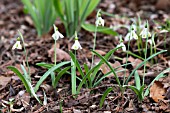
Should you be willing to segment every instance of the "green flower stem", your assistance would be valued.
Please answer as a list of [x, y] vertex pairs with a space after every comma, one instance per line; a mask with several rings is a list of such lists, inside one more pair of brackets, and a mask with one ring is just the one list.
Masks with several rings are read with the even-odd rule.
[[137, 38], [137, 45], [140, 56], [141, 54], [140, 48], [142, 47], [140, 47], [141, 43], [140, 39], [141, 41], [140, 36], [138, 40]]
[[[150, 55], [154, 54], [153, 53], [153, 45], [151, 43], [150, 48]], [[151, 61], [153, 65], [154, 61], [154, 60], [152, 59]]]
[[75, 58], [73, 59], [71, 59], [71, 67], [72, 65], [71, 70], [71, 79], [72, 91], [72, 95], [75, 95], [76, 93], [76, 65], [73, 60], [77, 61], [76, 60], [76, 49], [75, 52]]
[[[126, 71], [127, 65], [126, 66], [125, 64], [125, 74], [123, 78], [123, 86], [125, 83]], [[126, 61], [126, 63], [127, 64], [129, 54], [128, 55], [129, 52], [127, 52]], [[129, 39], [128, 46], [128, 51], [129, 51], [130, 41]]]
[[26, 64], [28, 68], [28, 74], [30, 77], [30, 67], [28, 61], [27, 50], [26, 52], [25, 44], [23, 36], [20, 31], [18, 31], [20, 35], [22, 42], [23, 42], [24, 52], [26, 59]]
[[[96, 40], [97, 30], [97, 25], [95, 28], [94, 41], [93, 47], [93, 51], [95, 51], [96, 44]], [[93, 67], [94, 63], [94, 53], [92, 53], [92, 58], [91, 69]]]
[[[146, 46], [145, 49], [145, 61], [147, 56], [147, 52], [148, 40], [148, 31], [149, 33], [148, 28], [149, 26], [147, 21], [147, 35], [145, 45]], [[145, 62], [144, 65], [144, 70], [143, 81], [142, 85], [144, 85], [145, 77], [146, 65], [147, 62]]]
[[56, 41], [55, 39], [54, 51], [54, 65], [56, 65], [57, 55], [57, 51], [56, 50], [57, 46]]
[[167, 33], [165, 33], [164, 36], [164, 49], [166, 49], [166, 39]]

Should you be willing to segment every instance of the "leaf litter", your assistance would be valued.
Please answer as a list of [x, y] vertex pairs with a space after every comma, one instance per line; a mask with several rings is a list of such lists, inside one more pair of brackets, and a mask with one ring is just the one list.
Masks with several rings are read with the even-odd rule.
[[[21, 61], [26, 59], [23, 56], [23, 52], [21, 51], [11, 52], [11, 46], [14, 42], [12, 38], [17, 37], [17, 29], [20, 29], [26, 40], [29, 59], [29, 63], [31, 64], [31, 73], [33, 83], [37, 82], [36, 75], [41, 75], [45, 70], [34, 65], [41, 61], [50, 63], [53, 62], [53, 55], [54, 50], [53, 41], [51, 38], [51, 29], [50, 33], [42, 38], [37, 38], [35, 29], [33, 28], [33, 24], [29, 16], [25, 16], [23, 12], [23, 8], [19, 0], [13, 3], [9, 0], [1, 0], [0, 9], [0, 18], [1, 16], [0, 25], [0, 88], [0, 108], [2, 108], [2, 99], [6, 104], [12, 96], [15, 100], [15, 104], [11, 107], [12, 111], [27, 112], [60, 112], [60, 106], [61, 104], [64, 112], [71, 112], [75, 113], [84, 112], [97, 112], [101, 113], [122, 112], [152, 112], [150, 111], [159, 112], [170, 112], [170, 85], [169, 72], [166, 77], [154, 82], [154, 85], [150, 89], [151, 94], [150, 97], [146, 97], [142, 103], [138, 102], [137, 98], [131, 90], [127, 90], [125, 93], [124, 101], [122, 101], [119, 91], [115, 84], [115, 78], [111, 75], [101, 82], [102, 85], [90, 90], [83, 89], [76, 99], [73, 98], [71, 94], [70, 83], [70, 78], [66, 75], [60, 80], [56, 90], [51, 91], [51, 84], [49, 79], [46, 80], [41, 87], [41, 89], [38, 93], [42, 96], [42, 89], [46, 92], [48, 101], [47, 106], [41, 106], [23, 90], [24, 88], [19, 79], [12, 73], [6, 69], [7, 66], [12, 65], [19, 67], [23, 62]], [[169, 12], [161, 11], [156, 9], [167, 9], [169, 2], [165, 5], [159, 5], [161, 0], [143, 1], [136, 0], [136, 3], [131, 0], [122, 1], [118, 0], [103, 0], [98, 7], [110, 13], [115, 14], [115, 18], [110, 18], [106, 16], [106, 26], [113, 27], [111, 26], [116, 26], [116, 31], [124, 36], [128, 30], [118, 26], [123, 25], [129, 25], [132, 21], [128, 17], [137, 17], [136, 13], [140, 14], [142, 19], [153, 19], [164, 22], [169, 16]], [[166, 54], [156, 57], [157, 61], [155, 66], [147, 65], [146, 84], [150, 81], [162, 71], [166, 68], [170, 66], [170, 57]], [[78, 54], [80, 55], [78, 60], [83, 64], [83, 62], [91, 62], [91, 53], [89, 50], [92, 44], [93, 34], [83, 30], [82, 29], [80, 41], [85, 48], [84, 53], [89, 53], [84, 55], [79, 50]], [[115, 37], [107, 36], [98, 33], [97, 46], [98, 51], [104, 56], [110, 49], [115, 48], [118, 41]], [[57, 61], [59, 62], [63, 60], [70, 60], [68, 53], [67, 47], [70, 48], [68, 38], [63, 41], [59, 41], [59, 45], [57, 49]], [[115, 59], [115, 56], [126, 58], [125, 54], [118, 52], [116, 52], [114, 57], [109, 60], [113, 67], [121, 67], [117, 69], [124, 70], [125, 68], [120, 66], [127, 60], [119, 60]], [[164, 44], [169, 47], [169, 34], [167, 34], [167, 42], [165, 44], [163, 38], [164, 35], [160, 34], [155, 39], [157, 45], [155, 46], [159, 49], [164, 49]], [[99, 108], [100, 99], [107, 87], [114, 87], [114, 91], [111, 92], [106, 99], [102, 108]], [[142, 61], [140, 59], [129, 56], [128, 61], [132, 63], [131, 67], [127, 67], [130, 72]], [[103, 74], [104, 74], [110, 71], [105, 65], [102, 65], [101, 70]], [[94, 11], [87, 21], [90, 22], [94, 22], [95, 13]], [[155, 29], [159, 32], [155, 24], [151, 23], [151, 28]], [[136, 52], [132, 41], [131, 47], [132, 51]], [[137, 71], [140, 71], [140, 75], [142, 78], [143, 72], [142, 68]], [[8, 108], [4, 108], [1, 112], [7, 112]], [[134, 84], [133, 79], [128, 83]], [[120, 78], [124, 73], [119, 73]], [[124, 111], [122, 110], [121, 105], [123, 105]], [[127, 76], [130, 74], [127, 71]], [[153, 4], [156, 4], [156, 8]], [[169, 53], [170, 50], [167, 48]], [[124, 17], [126, 15], [128, 18]]]

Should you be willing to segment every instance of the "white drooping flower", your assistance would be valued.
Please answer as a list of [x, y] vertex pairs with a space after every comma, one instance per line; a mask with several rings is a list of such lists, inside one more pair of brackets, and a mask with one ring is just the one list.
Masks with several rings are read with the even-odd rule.
[[20, 38], [18, 36], [16, 43], [13, 45], [12, 50], [16, 49], [20, 49], [21, 51], [22, 47], [20, 43]]
[[151, 46], [153, 42], [152, 43], [152, 39], [148, 39], [147, 41]]
[[82, 48], [78, 40], [78, 39], [77, 35], [75, 38], [75, 42], [71, 48], [72, 49], [76, 50], [81, 49], [82, 49]]
[[100, 26], [104, 26], [104, 19], [101, 18], [103, 17], [97, 17], [97, 19], [95, 23], [98, 28], [99, 24]]
[[160, 33], [167, 33], [169, 31], [164, 29], [159, 32]]
[[140, 36], [143, 38], [151, 37], [151, 34], [145, 25], [145, 28], [141, 31]]
[[54, 40], [58, 40], [60, 38], [64, 38], [64, 36], [59, 32], [57, 27], [54, 25], [54, 34], [52, 36]]
[[122, 41], [121, 43], [116, 46], [116, 48], [121, 47], [122, 47], [122, 50], [125, 51], [126, 51], [126, 47]]
[[126, 35], [124, 40], [127, 41], [129, 41], [133, 39], [137, 40], [138, 38], [137, 34], [136, 34], [134, 29], [132, 29], [131, 32], [130, 32]]

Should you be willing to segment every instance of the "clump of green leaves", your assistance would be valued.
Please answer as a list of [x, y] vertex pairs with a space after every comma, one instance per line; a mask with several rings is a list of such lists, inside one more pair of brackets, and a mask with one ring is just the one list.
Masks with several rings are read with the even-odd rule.
[[[145, 46], [144, 51], [145, 58], [143, 59], [144, 61], [139, 64], [138, 65], [134, 70], [133, 68], [133, 70], [127, 78], [125, 77], [126, 73], [125, 72], [123, 83], [122, 85], [119, 85], [123, 92], [127, 87], [133, 90], [138, 97], [141, 102], [144, 98], [144, 97], [148, 95], [148, 88], [145, 93], [144, 91], [145, 85], [144, 83], [145, 79], [146, 63], [150, 60], [157, 55], [161, 54], [162, 53], [167, 51], [165, 50], [163, 50], [153, 54], [149, 57], [147, 59], [147, 53], [148, 41], [148, 37], [152, 36], [151, 35], [148, 30], [149, 27], [148, 22], [145, 24], [145, 27], [140, 34], [142, 38], [146, 38]], [[113, 90], [113, 88], [108, 88], [103, 95], [100, 102], [100, 107], [102, 107], [104, 101], [109, 92]], [[138, 69], [143, 66], [144, 66], [144, 74], [142, 79], [142, 83], [141, 85], [139, 74], [138, 76], [137, 69]], [[136, 86], [127, 85], [130, 79], [133, 75], [135, 76], [135, 80]], [[129, 37], [130, 38], [128, 39], [133, 39], [134, 35], [133, 34], [132, 35], [133, 31], [131, 31]], [[162, 75], [164, 74], [161, 74], [157, 76], [154, 80], [156, 80], [164, 76]], [[100, 56], [98, 55], [107, 65], [108, 67], [109, 65], [109, 63]], [[129, 40], [128, 47], [129, 49], [130, 40]], [[128, 54], [130, 53], [127, 53], [127, 57], [126, 59], [128, 58]], [[117, 81], [118, 78], [115, 77]], [[152, 39], [154, 37], [153, 35]], [[138, 37], [137, 35], [135, 36]], [[136, 38], [138, 39], [140, 38]], [[127, 61], [126, 62], [127, 64]], [[149, 86], [150, 88], [150, 85]]]
[[[42, 76], [36, 84], [34, 88], [32, 85], [30, 73], [30, 69], [28, 61], [28, 58], [25, 46], [26, 45], [22, 44], [24, 45], [24, 51], [26, 58], [26, 65], [28, 69], [28, 73], [26, 70], [24, 65], [20, 64], [20, 66], [22, 70], [23, 74], [15, 67], [13, 66], [8, 66], [8, 69], [12, 70], [20, 79], [25, 87], [27, 92], [34, 96], [40, 104], [42, 104], [41, 100], [40, 100], [36, 94], [36, 93], [38, 90], [40, 86], [46, 78], [50, 75], [51, 75], [52, 83], [53, 88], [56, 88], [58, 82], [62, 75], [66, 73], [71, 67], [72, 66], [67, 67], [63, 69], [60, 68], [65, 65], [70, 63], [69, 61], [65, 62], [63, 62], [56, 64], [57, 63], [53, 64], [39, 63], [36, 65], [42, 66], [48, 68], [48, 71], [42, 75]], [[17, 49], [22, 49], [21, 45], [20, 44], [19, 46], [20, 42], [19, 43], [17, 42], [13, 47]], [[24, 43], [24, 39], [21, 33], [19, 31], [20, 36], [22, 40], [22, 42]], [[55, 73], [56, 72], [58, 72], [58, 76], [56, 78]], [[44, 101], [46, 100], [45, 96], [46, 96], [44, 91]], [[19, 41], [18, 38], [17, 41]], [[17, 44], [19, 45], [16, 45]]]
[[[117, 82], [120, 86], [121, 89], [121, 85], [119, 80], [116, 74], [115, 74], [116, 72], [115, 71], [108, 62], [108, 61], [112, 55], [118, 48], [113, 48], [115, 49], [110, 50], [104, 57], [98, 54], [97, 52], [93, 51], [91, 51], [95, 53], [93, 54], [96, 54], [99, 58], [100, 56], [101, 60], [98, 64], [91, 68], [88, 67], [87, 64], [84, 64], [84, 66], [83, 68], [81, 67], [79, 63], [74, 54], [70, 51], [70, 55], [72, 59], [72, 60], [75, 64], [76, 68], [79, 72], [81, 76], [81, 78], [79, 77], [76, 78], [79, 80], [80, 80], [80, 82], [78, 86], [76, 92], [77, 90], [77, 94], [79, 93], [81, 88], [82, 88], [83, 85], [85, 85], [85, 87], [89, 88], [93, 88], [97, 86], [104, 78], [108, 76], [112, 73], [114, 73]], [[109, 72], [103, 75], [98, 74], [99, 71], [101, 66], [102, 66], [103, 62], [104, 64], [106, 61], [108, 65], [111, 70], [111, 72]], [[83, 72], [83, 69], [84, 68], [85, 72]]]
[[[58, 82], [63, 75], [67, 73], [68, 75], [69, 73], [70, 72], [66, 72], [71, 68], [71, 66], [65, 67], [63, 70], [61, 67], [70, 63], [70, 61], [65, 61], [67, 62], [62, 62], [55, 65], [53, 64], [42, 63], [44, 62], [40, 63], [37, 63], [36, 65], [47, 68], [49, 70], [45, 72], [47, 73], [44, 73], [40, 79], [37, 83], [35, 87], [35, 91], [37, 91], [44, 80], [50, 75], [51, 75], [52, 84], [53, 88], [56, 88], [58, 83]], [[56, 76], [55, 73], [58, 73]]]
[[[24, 66], [25, 65], [20, 64], [20, 66], [22, 70], [23, 74], [15, 67], [13, 66], [8, 66], [8, 69], [12, 70], [20, 79], [24, 85], [28, 93], [29, 93], [34, 96], [39, 103], [42, 104], [42, 103], [38, 97], [37, 98], [36, 92], [33, 87], [31, 83], [30, 70], [30, 66], [29, 68], [27, 53], [25, 47], [25, 45], [23, 44], [24, 45], [24, 51], [26, 58], [26, 63], [27, 61], [26, 65], [28, 69], [28, 73], [26, 70]], [[24, 38], [23, 37], [21, 33], [19, 31], [20, 37], [22, 40], [22, 42], [24, 43]], [[20, 47], [21, 48], [17, 48], [19, 45], [17, 45], [16, 48], [17, 49], [21, 49], [22, 48], [20, 44]], [[19, 41], [18, 39], [17, 41]]]
[[44, 34], [48, 33], [48, 30], [49, 32], [51, 26], [53, 25], [56, 18], [56, 15], [55, 10], [53, 6], [53, 1], [51, 0], [21, 0], [24, 5], [25, 11], [26, 13], [30, 14], [31, 17], [34, 23], [34, 25], [37, 31], [39, 37], [40, 36]]
[[75, 32], [75, 31], [79, 31], [79, 30], [87, 17], [96, 7], [100, 1], [101, 0], [53, 0], [55, 9], [56, 9], [57, 14], [60, 18], [64, 25], [66, 30], [67, 36], [73, 36]]

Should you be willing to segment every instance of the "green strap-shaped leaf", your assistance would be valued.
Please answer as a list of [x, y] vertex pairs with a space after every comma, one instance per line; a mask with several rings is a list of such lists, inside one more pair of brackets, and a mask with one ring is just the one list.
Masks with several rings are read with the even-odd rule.
[[25, 78], [20, 72], [18, 69], [13, 66], [8, 66], [7, 68], [14, 72], [20, 79], [24, 85], [28, 93], [31, 93], [29, 86]]
[[70, 51], [70, 55], [74, 63], [75, 63], [78, 70], [82, 78], [85, 76], [81, 67], [77, 59], [74, 58], [76, 58], [74, 54], [73, 55], [72, 51]]
[[113, 89], [112, 87], [109, 87], [104, 93], [100, 101], [100, 109], [103, 105], [104, 101], [106, 97]]
[[115, 79], [116, 77], [116, 82], [117, 82], [120, 88], [120, 90], [122, 90], [122, 86], [121, 85], [118, 77], [115, 72], [115, 71], [106, 59], [95, 51], [91, 51], [106, 63], [106, 64], [110, 69], [114, 75]]
[[56, 87], [58, 83], [58, 82], [62, 76], [63, 75], [72, 67], [70, 66], [68, 67], [67, 67], [61, 70], [56, 77], [54, 81], [54, 88], [56, 88]]
[[88, 15], [95, 9], [98, 4], [99, 4], [100, 0], [81, 0], [80, 8], [80, 12], [81, 22], [84, 22], [85, 18], [87, 18]]
[[126, 84], [128, 84], [128, 82], [136, 70], [142, 66], [148, 61], [154, 57], [162, 53], [167, 51], [168, 50], [163, 50], [161, 51], [156, 53], [152, 55], [138, 65], [131, 73], [128, 77], [125, 83]]
[[139, 91], [141, 86], [140, 79], [139, 75], [137, 71], [135, 71], [135, 79], [136, 87]]
[[40, 79], [37, 83], [34, 89], [35, 92], [37, 92], [37, 91], [44, 80], [48, 77], [50, 73], [63, 66], [64, 65], [68, 64], [71, 62], [69, 61], [65, 62], [62, 62], [50, 68]]
[[[115, 36], [119, 35], [118, 34], [117, 32], [113, 31], [113, 29], [105, 27], [99, 26], [97, 28], [97, 32], [98, 32], [110, 35]], [[96, 26], [92, 24], [84, 24], [86, 23], [82, 24], [83, 29], [84, 29], [91, 32], [95, 32]]]
[[154, 85], [152, 84], [157, 80], [158, 80], [163, 77], [165, 77], [165, 75], [164, 74], [169, 71], [170, 71], [170, 68], [168, 68], [166, 69], [156, 76], [154, 80], [149, 84], [144, 94], [144, 96], [147, 96], [149, 93], [149, 88], [152, 86], [150, 85]]

